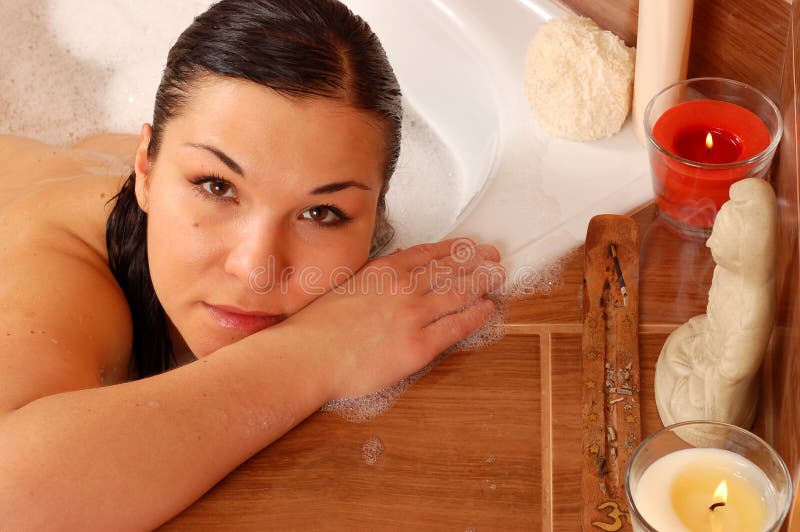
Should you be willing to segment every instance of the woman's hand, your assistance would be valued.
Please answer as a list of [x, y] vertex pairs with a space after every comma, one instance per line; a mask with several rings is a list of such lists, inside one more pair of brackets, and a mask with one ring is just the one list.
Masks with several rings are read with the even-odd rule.
[[477, 244], [467, 239], [457, 239], [412, 247], [369, 262], [353, 276], [285, 321], [279, 328], [302, 336], [310, 349], [318, 351], [321, 357], [330, 357], [331, 399], [364, 395], [384, 388], [424, 367], [437, 355], [481, 327], [494, 311], [494, 304], [483, 296], [502, 285], [505, 280], [504, 270], [499, 264], [499, 254], [495, 247]]

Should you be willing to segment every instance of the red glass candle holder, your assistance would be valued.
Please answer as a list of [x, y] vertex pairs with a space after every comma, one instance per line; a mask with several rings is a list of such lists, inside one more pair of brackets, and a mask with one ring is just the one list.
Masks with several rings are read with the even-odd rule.
[[766, 178], [782, 133], [782, 119], [777, 107], [767, 96], [747, 84], [722, 78], [696, 78], [678, 82], [657, 93], [647, 105], [644, 115], [644, 128], [648, 141], [648, 148], [656, 202], [660, 213], [680, 234], [694, 238], [704, 238], [709, 235], [717, 212], [729, 198], [729, 188], [734, 182], [749, 177]]

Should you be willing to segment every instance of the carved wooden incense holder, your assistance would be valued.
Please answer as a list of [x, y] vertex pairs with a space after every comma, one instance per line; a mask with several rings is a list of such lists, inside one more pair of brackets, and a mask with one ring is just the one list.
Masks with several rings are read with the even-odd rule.
[[624, 486], [625, 470], [630, 456], [641, 440], [641, 425], [639, 391], [638, 307], [639, 251], [638, 227], [631, 217], [613, 215], [598, 215], [591, 219], [586, 235], [583, 298], [584, 321], [582, 341], [582, 498], [584, 502], [582, 521], [584, 531], [614, 531], [631, 529]]

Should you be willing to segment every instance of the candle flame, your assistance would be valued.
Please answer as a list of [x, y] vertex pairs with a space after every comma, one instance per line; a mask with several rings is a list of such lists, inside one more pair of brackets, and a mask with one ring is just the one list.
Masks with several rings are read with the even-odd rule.
[[716, 504], [718, 502], [727, 503], [728, 494], [727, 493], [727, 483], [723, 479], [717, 487], [713, 496], [713, 500]]
[[705, 145], [706, 143], [707, 150], [711, 150], [713, 147], [713, 139], [710, 131], [708, 133], [705, 140]]

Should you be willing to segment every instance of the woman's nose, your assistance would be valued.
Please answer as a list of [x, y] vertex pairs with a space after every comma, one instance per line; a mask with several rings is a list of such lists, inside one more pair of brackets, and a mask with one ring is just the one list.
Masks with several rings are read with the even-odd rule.
[[269, 289], [280, 277], [280, 270], [285, 268], [284, 254], [281, 246], [287, 243], [279, 228], [272, 224], [262, 223], [253, 223], [246, 227], [233, 239], [226, 258], [224, 267], [226, 272], [237, 277], [257, 290]]

